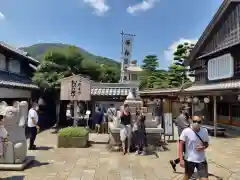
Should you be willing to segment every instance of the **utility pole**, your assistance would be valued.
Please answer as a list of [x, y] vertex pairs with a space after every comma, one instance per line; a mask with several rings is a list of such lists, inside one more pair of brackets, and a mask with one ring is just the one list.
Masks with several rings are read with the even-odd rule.
[[[122, 42], [121, 53], [121, 74], [119, 82], [122, 83], [124, 82], [124, 73], [125, 75], [124, 71], [125, 73], [124, 64], [124, 55], [125, 51], [124, 53], [125, 41], [124, 43], [125, 37], [129, 37], [125, 39], [128, 40], [130, 40], [131, 38], [131, 43], [132, 43], [132, 38], [136, 36], [135, 34], [124, 33], [123, 29], [120, 34], [121, 34], [121, 42], [122, 40], [121, 44]], [[129, 62], [132, 60], [130, 59], [128, 59], [128, 64], [129, 66]], [[133, 52], [128, 52], [130, 53], [130, 57], [131, 57], [131, 53]], [[132, 44], [129, 45], [133, 46], [132, 45]]]

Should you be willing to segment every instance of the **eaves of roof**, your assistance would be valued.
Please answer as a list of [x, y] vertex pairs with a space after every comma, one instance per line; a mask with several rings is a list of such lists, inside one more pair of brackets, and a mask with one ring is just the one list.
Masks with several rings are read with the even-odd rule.
[[199, 39], [196, 44], [192, 51], [191, 52], [189, 56], [189, 61], [191, 61], [196, 58], [197, 55], [200, 49], [213, 30], [215, 26], [220, 20], [220, 18], [221, 20], [224, 13], [232, 2], [240, 2], [240, 0], [224, 0], [220, 7], [219, 8], [210, 22]]
[[27, 55], [27, 52], [21, 50], [13, 47], [1, 41], [0, 43], [0, 47], [1, 45], [2, 47], [11, 51], [23, 57], [24, 58], [29, 60], [29, 62], [34, 64], [35, 65], [39, 65], [39, 61], [30, 56]]

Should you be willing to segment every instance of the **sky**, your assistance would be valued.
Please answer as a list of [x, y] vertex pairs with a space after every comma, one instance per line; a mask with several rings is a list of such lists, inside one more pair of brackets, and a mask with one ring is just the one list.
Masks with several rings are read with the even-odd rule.
[[185, 41], [192, 42], [196, 42], [214, 15], [223, 0], [1, 0], [0, 13], [0, 40], [16, 47], [23, 47], [32, 45], [38, 43], [48, 43], [53, 42], [71, 44], [82, 48], [96, 55], [107, 57], [120, 61], [121, 49], [121, 39], [120, 32], [122, 31], [135, 34], [133, 45], [132, 58], [137, 60], [140, 65], [146, 55], [158, 55], [160, 68], [165, 69], [172, 63], [172, 56], [177, 44]]

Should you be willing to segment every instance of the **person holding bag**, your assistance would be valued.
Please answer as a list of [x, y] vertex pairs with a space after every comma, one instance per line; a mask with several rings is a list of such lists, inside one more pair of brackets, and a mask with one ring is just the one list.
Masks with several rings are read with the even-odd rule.
[[133, 125], [133, 134], [134, 144], [136, 147], [136, 155], [146, 155], [147, 140], [146, 134], [145, 123], [145, 116], [139, 111], [137, 111], [136, 116], [136, 120]]
[[[120, 131], [120, 138], [122, 142], [122, 147], [124, 156], [127, 152], [130, 152], [131, 141], [132, 131], [131, 119], [131, 115], [128, 104], [124, 104], [123, 111], [121, 112], [120, 119], [120, 126], [121, 124]], [[126, 140], [128, 140], [127, 143], [128, 143], [128, 147], [126, 147]]]
[[[208, 148], [209, 143], [209, 139], [208, 132], [206, 128], [201, 127], [202, 119], [203, 118], [199, 115], [193, 115], [192, 118], [192, 123], [190, 127], [183, 130], [180, 136], [179, 150], [180, 166], [186, 169], [185, 170], [185, 171], [183, 180], [189, 180], [190, 178], [194, 173], [194, 169], [196, 168], [200, 180], [208, 180], [208, 165], [206, 159], [205, 153], [205, 149]], [[183, 158], [183, 150], [185, 146], [185, 152]]]

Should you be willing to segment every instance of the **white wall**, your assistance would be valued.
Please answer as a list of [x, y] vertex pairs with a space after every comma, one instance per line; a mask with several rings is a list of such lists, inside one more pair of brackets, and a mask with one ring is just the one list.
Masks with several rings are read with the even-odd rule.
[[31, 91], [27, 90], [18, 89], [8, 88], [0, 88], [0, 98], [30, 98], [31, 96]]

